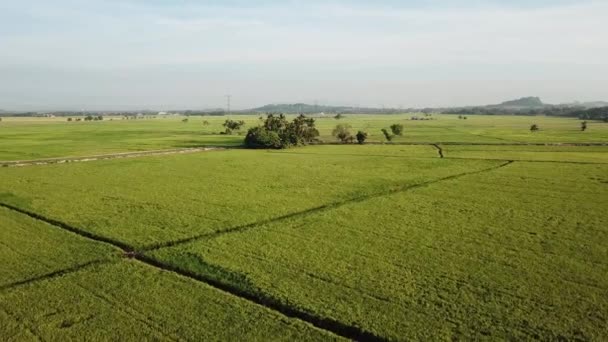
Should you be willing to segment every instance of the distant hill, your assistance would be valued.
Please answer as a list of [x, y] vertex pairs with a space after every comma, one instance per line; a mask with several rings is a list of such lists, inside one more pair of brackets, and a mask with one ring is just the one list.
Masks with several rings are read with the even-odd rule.
[[541, 100], [539, 97], [524, 97], [519, 99], [502, 102], [499, 106], [502, 107], [507, 107], [528, 108], [539, 108], [544, 106], [545, 105]]
[[349, 106], [314, 105], [302, 103], [295, 103], [293, 104], [270, 104], [244, 111], [244, 112], [267, 113], [301, 113], [306, 114], [329, 113], [359, 114], [362, 113], [393, 113], [402, 112], [404, 111], [392, 108], [355, 107]]

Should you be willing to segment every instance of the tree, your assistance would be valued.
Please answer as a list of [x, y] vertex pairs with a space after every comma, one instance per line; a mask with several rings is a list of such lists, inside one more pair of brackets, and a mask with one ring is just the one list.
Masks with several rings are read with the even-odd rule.
[[403, 132], [404, 128], [405, 127], [401, 124], [394, 124], [389, 127], [394, 135], [398, 135], [401, 136]]
[[334, 129], [331, 134], [343, 143], [347, 143], [353, 140], [353, 138], [349, 130], [350, 130], [351, 126], [347, 124], [338, 124]]
[[337, 120], [343, 119], [342, 118], [345, 116], [340, 113], [339, 113], [333, 117]]
[[364, 144], [365, 140], [367, 139], [368, 135], [367, 133], [362, 131], [358, 131], [358, 133], [356, 135], [357, 142], [360, 144]]
[[238, 131], [242, 128], [241, 127], [245, 125], [245, 122], [241, 120], [239, 121], [235, 121], [228, 119], [224, 122], [223, 126], [225, 127], [225, 132], [226, 134], [230, 134], [234, 131]]
[[247, 134], [245, 138], [245, 146], [249, 148], [256, 148], [277, 149], [284, 148], [283, 143], [278, 133], [274, 131], [268, 131], [265, 127], [261, 126], [257, 126], [249, 129]]
[[184, 123], [186, 123], [190, 120], [187, 118], [186, 118], [182, 119], [183, 124]]
[[287, 148], [293, 146], [305, 145], [316, 140], [319, 135], [319, 133], [315, 126], [315, 119], [300, 115], [291, 122], [288, 121], [283, 114], [276, 115], [268, 113], [266, 118], [260, 126], [249, 129], [245, 139], [245, 145], [250, 148]]
[[91, 121], [93, 120], [93, 116], [92, 115], [88, 115], [83, 119], [86, 121]]
[[202, 124], [204, 125], [202, 126], [208, 126], [209, 124], [210, 123], [206, 120], [204, 120]]
[[587, 128], [587, 121], [583, 121], [582, 123], [581, 121], [581, 131], [585, 131]]
[[319, 136], [319, 131], [315, 127], [315, 121], [313, 118], [309, 118], [302, 114], [301, 114], [292, 121], [292, 122], [288, 124], [284, 134], [283, 139], [291, 145], [297, 146], [300, 145], [304, 145], [313, 141]]
[[388, 131], [388, 130], [383, 128], [382, 130], [381, 130], [385, 137], [388, 142], [392, 141], [393, 137]]
[[71, 122], [72, 120], [71, 116], [70, 118], [69, 116], [67, 119], [68, 122]]
[[536, 124], [532, 124], [530, 128], [530, 131], [533, 132], [537, 131], [539, 130], [539, 126]]

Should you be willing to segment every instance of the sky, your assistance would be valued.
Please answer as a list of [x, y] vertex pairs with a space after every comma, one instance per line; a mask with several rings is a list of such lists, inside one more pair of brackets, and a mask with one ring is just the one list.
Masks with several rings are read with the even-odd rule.
[[529, 0], [501, 1], [390, 0], [368, 1], [287, 1], [101, 0], [0, 0], [0, 110], [154, 110], [218, 108], [226, 106], [226, 94], [232, 95], [232, 108], [243, 109], [274, 103], [311, 103], [362, 106], [408, 107], [429, 107], [491, 104], [525, 96], [538, 96], [548, 103], [579, 101], [608, 100], [608, 1]]

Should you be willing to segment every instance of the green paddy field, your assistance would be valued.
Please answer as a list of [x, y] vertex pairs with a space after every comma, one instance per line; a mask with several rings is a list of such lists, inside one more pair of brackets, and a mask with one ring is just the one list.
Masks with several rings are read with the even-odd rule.
[[[317, 119], [323, 144], [277, 151], [242, 149], [243, 135], [219, 135], [225, 117], [190, 117], [186, 124], [180, 117], [135, 120], [107, 119], [101, 122], [69, 122], [61, 118], [4, 118], [0, 125], [0, 182], [0, 339], [4, 341], [54, 340], [259, 340], [360, 340], [364, 341], [451, 340], [608, 340], [608, 123], [589, 122], [587, 131], [581, 132], [579, 119], [509, 116], [467, 116], [433, 115], [433, 120], [414, 121], [405, 115], [363, 115]], [[14, 166], [14, 162], [31, 160], [198, 147], [222, 147], [209, 151], [50, 164]], [[338, 122], [369, 132], [369, 145], [337, 145], [330, 132]], [[405, 125], [405, 133], [388, 144], [379, 130], [397, 122]], [[259, 124], [257, 116], [232, 116], [252, 126]], [[537, 124], [541, 131], [530, 133], [530, 124]]]

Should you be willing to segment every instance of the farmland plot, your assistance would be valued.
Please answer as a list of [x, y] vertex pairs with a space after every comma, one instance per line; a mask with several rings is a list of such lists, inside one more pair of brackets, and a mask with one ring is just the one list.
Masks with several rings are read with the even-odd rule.
[[100, 265], [56, 278], [29, 284], [0, 293], [0, 336], [6, 341], [51, 340], [194, 340], [232, 340], [236, 338], [248, 340], [324, 340], [339, 340], [337, 336], [317, 329], [299, 320], [291, 319], [263, 307], [225, 293], [204, 284], [166, 272], [157, 270], [134, 261], [122, 261], [115, 263]]
[[603, 165], [584, 165], [557, 163], [515, 163], [490, 171], [437, 182], [430, 185], [277, 222], [260, 225], [250, 229], [151, 252], [152, 256], [168, 264], [227, 283], [261, 297], [270, 298], [322, 317], [349, 323], [382, 338], [395, 340], [452, 338], [461, 339], [568, 339], [607, 340], [608, 294], [608, 219], [602, 214], [608, 206], [608, 168]]
[[119, 250], [93, 242], [55, 227], [1, 207], [0, 208], [0, 261], [0, 288], [2, 288], [64, 270], [90, 264], [98, 260], [108, 259], [113, 255], [119, 255]]
[[508, 146], [470, 145], [466, 146], [460, 145], [441, 145], [444, 155], [448, 158], [494, 159], [507, 160], [538, 161], [549, 161], [591, 163], [604, 163], [608, 164], [608, 146], [522, 146], [512, 145]]
[[[378, 195], [428, 181], [498, 165], [500, 161], [484, 161], [440, 160], [434, 148], [429, 146], [407, 147], [397, 146], [385, 147], [383, 153], [400, 155], [404, 158], [387, 158], [382, 155], [362, 155], [355, 158], [347, 153], [343, 155], [322, 152], [327, 150], [336, 151], [333, 146], [319, 146], [302, 149], [305, 154], [239, 150], [190, 155], [178, 155], [127, 160], [112, 160], [89, 163], [54, 165], [20, 168], [4, 168], [0, 170], [0, 202], [64, 222], [82, 230], [138, 248], [147, 248], [178, 240], [234, 228], [368, 196]], [[344, 151], [355, 151], [352, 147], [343, 147]]]

